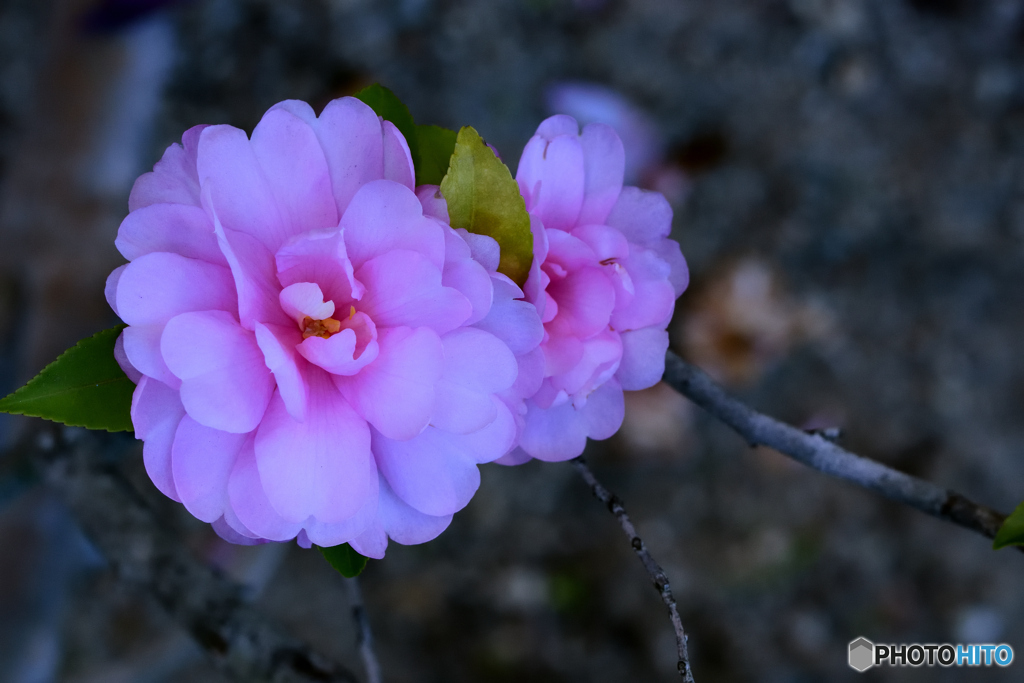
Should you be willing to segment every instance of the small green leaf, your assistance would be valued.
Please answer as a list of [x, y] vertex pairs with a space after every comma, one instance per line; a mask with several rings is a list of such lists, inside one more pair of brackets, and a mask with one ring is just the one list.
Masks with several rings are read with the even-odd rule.
[[332, 566], [336, 570], [344, 576], [350, 578], [358, 576], [363, 570], [367, 562], [367, 558], [357, 553], [349, 544], [345, 543], [337, 546], [325, 547], [315, 546]]
[[114, 357], [114, 348], [117, 337], [125, 326], [123, 324], [81, 341], [75, 346], [62, 354], [23, 387], [0, 401], [0, 412], [38, 417], [70, 425], [110, 431], [133, 431], [130, 413], [132, 396], [135, 386], [121, 369]]
[[447, 203], [451, 226], [456, 229], [464, 228], [473, 233], [487, 235], [498, 241], [501, 254], [498, 270], [522, 287], [527, 279], [533, 256], [533, 240], [530, 228], [530, 219], [518, 186], [510, 172], [472, 127], [464, 127], [459, 131], [449, 170], [441, 183], [441, 191]]
[[445, 128], [433, 125], [417, 125], [417, 137], [418, 145], [416, 166], [416, 185], [428, 184], [439, 185], [448, 171], [450, 162], [456, 144], [457, 132]]
[[1022, 502], [1006, 519], [996, 534], [993, 544], [993, 549], [997, 550], [1010, 545], [1024, 545], [1024, 502]]
[[418, 168], [418, 162], [417, 127], [407, 106], [389, 89], [376, 83], [359, 91], [355, 96], [373, 109], [377, 115], [394, 124], [405, 138], [413, 158], [414, 166]]

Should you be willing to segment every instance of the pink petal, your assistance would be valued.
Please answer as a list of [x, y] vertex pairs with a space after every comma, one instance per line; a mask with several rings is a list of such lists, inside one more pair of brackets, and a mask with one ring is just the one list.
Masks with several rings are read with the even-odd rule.
[[472, 259], [469, 247], [458, 233], [448, 228], [445, 233], [446, 245], [446, 258], [441, 282], [445, 287], [455, 289], [468, 299], [473, 309], [470, 315], [464, 322], [465, 325], [471, 325], [485, 317], [491, 308], [493, 295], [491, 277], [484, 267]]
[[272, 325], [266, 326], [257, 322], [255, 332], [257, 344], [263, 353], [265, 365], [272, 371], [279, 392], [289, 414], [300, 422], [304, 420], [308, 403], [308, 389], [303, 376], [296, 348], [301, 336], [295, 328]]
[[401, 249], [382, 254], [364, 263], [356, 272], [356, 277], [366, 287], [366, 292], [357, 309], [371, 317], [378, 328], [404, 326], [417, 327], [426, 326], [441, 334], [462, 325], [472, 313], [472, 303], [456, 289], [442, 286], [442, 271], [419, 253]]
[[381, 124], [383, 135], [383, 152], [384, 170], [383, 177], [406, 186], [411, 190], [415, 190], [415, 174], [411, 156], [407, 141], [394, 124], [386, 120], [382, 120]]
[[136, 438], [144, 441], [143, 458], [147, 473], [157, 488], [165, 495], [174, 500], [180, 502], [173, 479], [171, 457], [172, 446], [177, 428], [185, 413], [177, 392], [166, 385], [148, 377], [143, 377], [134, 391], [131, 409], [131, 415]]
[[625, 165], [625, 154], [622, 141], [612, 127], [601, 123], [593, 123], [584, 127], [579, 139], [583, 150], [585, 175], [583, 204], [576, 222], [581, 225], [590, 224], [602, 224], [615, 204], [622, 188]]
[[444, 357], [443, 372], [435, 387], [435, 405], [430, 424], [443, 430], [460, 434], [477, 431], [493, 421], [497, 415], [495, 405], [490, 399], [491, 395], [511, 387], [516, 378], [518, 369], [515, 357], [505, 344], [492, 334], [475, 328], [462, 328], [443, 335]]
[[299, 282], [317, 283], [320, 287], [326, 300], [335, 302], [337, 307], [362, 297], [365, 288], [355, 279], [352, 264], [348, 258], [342, 234], [337, 228], [327, 231], [312, 231], [293, 239], [280, 248], [275, 256], [280, 284], [286, 287]]
[[114, 355], [116, 361], [122, 370], [134, 384], [138, 385], [144, 375], [131, 364], [124, 349], [124, 332], [122, 331], [115, 342]]
[[438, 219], [445, 225], [449, 224], [450, 222], [446, 201], [443, 196], [438, 185], [420, 185], [415, 190], [416, 196], [420, 202], [424, 215]]
[[662, 194], [633, 187], [624, 187], [621, 192], [617, 201], [606, 219], [606, 224], [619, 229], [631, 243], [647, 246], [669, 235], [672, 223], [672, 208]]
[[670, 269], [669, 281], [672, 285], [676, 297], [680, 296], [685, 290], [689, 283], [689, 272], [687, 264], [682, 254], [679, 243], [671, 239], [664, 239], [659, 242], [655, 242], [651, 248], [657, 256], [668, 264]]
[[136, 180], [129, 197], [129, 210], [133, 212], [146, 206], [163, 203], [173, 203], [200, 206], [200, 187], [197, 169], [197, 155], [198, 141], [202, 131], [208, 126], [200, 125], [188, 129], [182, 137], [183, 145], [173, 144], [168, 147], [160, 161], [155, 164], [153, 172], [144, 174]]
[[535, 306], [518, 298], [522, 293], [515, 284], [503, 276], [499, 276], [492, 279], [494, 291], [493, 302], [487, 316], [475, 324], [477, 328], [490, 332], [504, 342], [514, 354], [518, 355], [526, 353], [537, 347], [543, 339], [544, 330]]
[[373, 448], [378, 466], [397, 496], [410, 506], [425, 514], [436, 516], [450, 515], [466, 506], [479, 486], [480, 477], [476, 462], [468, 456], [464, 443], [466, 437], [448, 433], [429, 426], [414, 438], [400, 441], [386, 438], [374, 429], [373, 436]]
[[270, 504], [260, 478], [254, 450], [255, 437], [250, 435], [239, 452], [228, 483], [228, 492], [231, 508], [245, 527], [261, 537], [274, 541], [283, 541], [295, 538], [301, 529], [301, 522], [288, 522]]
[[276, 108], [268, 111], [253, 131], [251, 147], [268, 185], [274, 196], [283, 221], [283, 229], [286, 236], [270, 246], [272, 253], [290, 237], [312, 230], [337, 226], [339, 215], [335, 204], [327, 162], [315, 132], [305, 121], [284, 109]]
[[[351, 541], [358, 537], [372, 524], [376, 521], [378, 508], [378, 493], [376, 483], [371, 489], [362, 507], [353, 515], [341, 521], [335, 522], [326, 522], [317, 517], [313, 517], [305, 523], [304, 530], [308, 538], [312, 543], [322, 547], [330, 547]], [[379, 482], [379, 475], [375, 475], [374, 481]]]
[[622, 331], [638, 329], [657, 324], [667, 324], [673, 313], [676, 297], [672, 286], [668, 279], [670, 273], [668, 264], [661, 260], [653, 251], [634, 245], [629, 258], [619, 262], [628, 272], [635, 293], [631, 295], [619, 289], [615, 296], [615, 308], [611, 317], [611, 325], [615, 330]]
[[579, 226], [573, 230], [572, 236], [581, 240], [592, 249], [597, 261], [602, 262], [612, 259], [626, 259], [630, 254], [629, 243], [619, 230], [603, 225], [592, 224]]
[[211, 203], [208, 195], [203, 195], [214, 218], [214, 223], [218, 244], [230, 267], [238, 300], [238, 316], [243, 327], [252, 330], [257, 322], [285, 325], [290, 322], [280, 305], [279, 298], [280, 287], [276, 275], [276, 264], [271, 251], [256, 237], [241, 232], [225, 229]]
[[558, 304], [558, 314], [548, 325], [548, 329], [551, 334], [569, 334], [581, 338], [586, 338], [607, 328], [616, 302], [615, 290], [613, 285], [599, 267], [585, 267], [572, 272], [565, 278], [551, 283], [548, 287], [548, 292]]
[[535, 134], [549, 140], [561, 135], [575, 136], [579, 136], [579, 125], [575, 118], [569, 115], [559, 114], [550, 117], [544, 120], [539, 126]]
[[227, 484], [238, 453], [248, 436], [244, 434], [234, 434], [202, 426], [186, 415], [181, 421], [175, 436], [171, 457], [172, 470], [176, 489], [183, 504], [195, 517], [205, 522], [212, 522], [221, 517], [228, 502]]
[[333, 316], [335, 312], [335, 303], [331, 301], [324, 301], [324, 295], [319, 286], [311, 282], [299, 282], [286, 286], [279, 294], [279, 302], [286, 315], [300, 323], [307, 317], [317, 320], [323, 320]]
[[349, 259], [357, 269], [370, 259], [399, 249], [415, 251], [426, 257], [439, 270], [443, 268], [444, 258], [444, 238], [442, 226], [430, 218], [423, 216], [422, 208], [414, 193], [404, 186], [389, 180], [380, 180], [364, 184], [352, 199], [340, 222]]
[[659, 381], [664, 373], [665, 356], [669, 343], [669, 338], [666, 330], [657, 326], [653, 326], [632, 331], [622, 332], [621, 337], [623, 350], [622, 357], [616, 376], [624, 390], [641, 390], [652, 386]]
[[583, 341], [583, 353], [579, 362], [570, 371], [551, 378], [553, 388], [564, 390], [579, 405], [577, 398], [584, 397], [611, 377], [617, 370], [622, 353], [622, 346], [619, 334], [608, 329]]
[[516, 178], [529, 210], [541, 220], [546, 228], [568, 230], [576, 224], [582, 206], [584, 193], [584, 161], [583, 150], [577, 134], [546, 138], [536, 134], [527, 144], [520, 161]]
[[[226, 229], [250, 235], [273, 252], [292, 235], [284, 207], [280, 207], [251, 144], [244, 131], [225, 125], [209, 126], [202, 132], [199, 145], [198, 168], [203, 190], [203, 204], [212, 219], [218, 219]], [[216, 218], [206, 200], [208, 194], [217, 208]]]
[[494, 274], [497, 270], [500, 260], [500, 249], [496, 241], [492, 238], [486, 235], [480, 235], [471, 233], [464, 229], [459, 229], [457, 232], [467, 244], [470, 248], [472, 258], [483, 266], [489, 273]]
[[114, 269], [107, 278], [105, 283], [104, 294], [106, 301], [113, 311], [118, 315], [116, 298], [118, 285], [120, 278], [128, 264], [125, 264]]
[[532, 457], [551, 462], [567, 460], [576, 457], [582, 453], [586, 444], [588, 426], [583, 418], [569, 401], [543, 410], [531, 401], [527, 401], [528, 410], [524, 429], [520, 439], [519, 446]]
[[358, 190], [367, 183], [384, 177], [383, 137], [380, 120], [371, 108], [354, 97], [346, 97], [331, 101], [320, 115], [316, 131], [326, 158], [331, 177], [334, 197], [340, 214], [345, 213]]
[[376, 471], [370, 447], [369, 429], [365, 421], [357, 415], [331, 382], [328, 374], [311, 366], [306, 373], [309, 390], [309, 408], [304, 422], [298, 422], [288, 414], [279, 393], [275, 392], [256, 436], [255, 451], [261, 481], [271, 506], [287, 521], [302, 522], [312, 515], [324, 523], [342, 522], [356, 514], [376, 492]]
[[586, 405], [579, 411], [585, 424], [589, 438], [601, 440], [611, 437], [621, 426], [624, 415], [624, 400], [622, 388], [614, 378], [606, 382], [595, 390], [587, 399]]
[[204, 426], [234, 433], [247, 433], [259, 425], [274, 390], [274, 381], [253, 333], [240, 327], [231, 315], [221, 311], [208, 311], [183, 314], [172, 319], [165, 328], [161, 341], [161, 352], [168, 367], [181, 381], [181, 400], [190, 416]]
[[517, 355], [518, 373], [515, 384], [504, 396], [511, 396], [518, 399], [526, 398], [535, 394], [540, 388], [544, 377], [545, 359], [543, 349], [538, 347], [524, 354]]
[[376, 360], [352, 377], [333, 376], [342, 393], [356, 411], [384, 435], [396, 439], [409, 439], [419, 433], [427, 424], [433, 412], [435, 400], [434, 386], [441, 375], [444, 361], [443, 345], [437, 334], [428, 328], [411, 329], [400, 327], [378, 330], [379, 355]]
[[247, 546], [261, 545], [267, 542], [265, 539], [244, 535], [238, 531], [222, 516], [211, 523], [211, 527], [218, 536], [223, 540], [231, 544]]
[[148, 253], [161, 252], [175, 253], [186, 257], [226, 266], [226, 262], [218, 246], [212, 223], [204, 210], [198, 206], [179, 204], [156, 204], [133, 211], [121, 222], [115, 244], [119, 252], [130, 262]]
[[165, 325], [161, 323], [148, 325], [132, 325], [123, 330], [121, 336], [123, 351], [130, 365], [135, 368], [143, 375], [154, 378], [176, 390], [180, 388], [181, 381], [167, 367], [160, 350], [160, 343]]
[[449, 526], [453, 515], [436, 516], [426, 515], [408, 505], [395, 495], [385, 479], [380, 477], [380, 497], [377, 517], [374, 524], [366, 529], [359, 537], [350, 541], [350, 545], [363, 556], [383, 559], [389, 536], [399, 544], [409, 545], [424, 543], [434, 539]]
[[200, 310], [235, 311], [237, 306], [230, 272], [224, 267], [170, 253], [157, 252], [142, 256], [126, 266], [117, 283], [116, 309], [122, 320], [131, 325], [161, 324], [181, 313]]
[[379, 352], [376, 327], [370, 317], [361, 312], [342, 320], [342, 330], [328, 338], [312, 336], [302, 341], [297, 347], [297, 351], [310, 362], [335, 375], [353, 376], [376, 358]]
[[552, 335], [542, 346], [545, 362], [544, 376], [554, 376], [567, 372], [579, 362], [583, 355], [583, 343], [576, 335]]

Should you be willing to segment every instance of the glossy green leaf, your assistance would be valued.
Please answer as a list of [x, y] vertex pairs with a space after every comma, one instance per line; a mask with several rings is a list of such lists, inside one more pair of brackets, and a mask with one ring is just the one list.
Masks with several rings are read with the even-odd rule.
[[337, 546], [327, 547], [315, 546], [336, 571], [349, 579], [359, 575], [363, 571], [368, 559], [356, 552], [349, 544], [345, 543]]
[[1022, 502], [1006, 519], [996, 534], [993, 544], [993, 549], [997, 550], [1010, 545], [1024, 545], [1024, 502]]
[[431, 125], [417, 125], [417, 152], [415, 164], [416, 170], [416, 185], [426, 184], [439, 185], [448, 171], [451, 158], [456, 144], [457, 132], [442, 127]]
[[464, 228], [471, 232], [490, 236], [498, 242], [501, 253], [498, 270], [521, 286], [526, 282], [533, 256], [533, 240], [530, 228], [530, 219], [518, 186], [510, 172], [472, 127], [464, 127], [459, 131], [449, 170], [440, 185], [447, 204], [451, 226], [457, 229]]
[[114, 344], [124, 325], [120, 325], [83, 340], [60, 356], [23, 387], [0, 401], [0, 412], [34, 416], [70, 425], [110, 431], [133, 431], [130, 412], [134, 384], [121, 369], [114, 357]]

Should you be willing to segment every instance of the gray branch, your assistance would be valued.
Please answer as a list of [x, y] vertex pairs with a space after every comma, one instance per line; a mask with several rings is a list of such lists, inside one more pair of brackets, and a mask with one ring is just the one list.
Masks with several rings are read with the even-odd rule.
[[360, 589], [358, 577], [344, 578], [349, 595], [353, 619], [357, 633], [357, 643], [363, 663], [367, 678], [367, 683], [381, 683], [382, 679], [379, 662], [374, 652], [372, 632]]
[[591, 489], [595, 497], [607, 506], [609, 510], [616, 516], [634, 551], [644, 566], [661, 598], [668, 610], [676, 639], [678, 660], [677, 670], [687, 683], [695, 683], [688, 658], [687, 639], [670, 586], [667, 576], [651, 555], [642, 539], [638, 535], [620, 499], [599, 482], [582, 457], [577, 457], [572, 462]]
[[737, 432], [753, 446], [762, 445], [768, 446], [811, 468], [856, 484], [894, 501], [910, 506], [935, 517], [967, 528], [989, 538], [994, 538], [1007, 515], [975, 503], [958, 493], [895, 470], [873, 460], [859, 456], [840, 447], [821, 434], [805, 432], [760, 413], [729, 395], [703, 371], [669, 351], [666, 357], [665, 382]]
[[118, 447], [114, 437], [48, 425], [7, 455], [26, 458], [35, 465], [42, 479], [60, 494], [85, 532], [121, 579], [150, 592], [176, 622], [189, 632], [218, 668], [233, 679], [246, 682], [301, 683], [321, 682], [356, 683], [357, 678], [347, 669], [312, 651], [306, 644], [281, 632], [244, 602], [244, 588], [197, 560], [161, 526], [154, 512], [119, 471], [106, 453]]

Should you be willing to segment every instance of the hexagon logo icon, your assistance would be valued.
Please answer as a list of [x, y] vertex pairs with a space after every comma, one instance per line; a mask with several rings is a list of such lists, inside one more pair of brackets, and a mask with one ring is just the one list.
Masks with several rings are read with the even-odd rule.
[[874, 651], [874, 644], [865, 638], [860, 637], [849, 643], [849, 666], [859, 672], [863, 672], [870, 668], [874, 665], [873, 657]]

